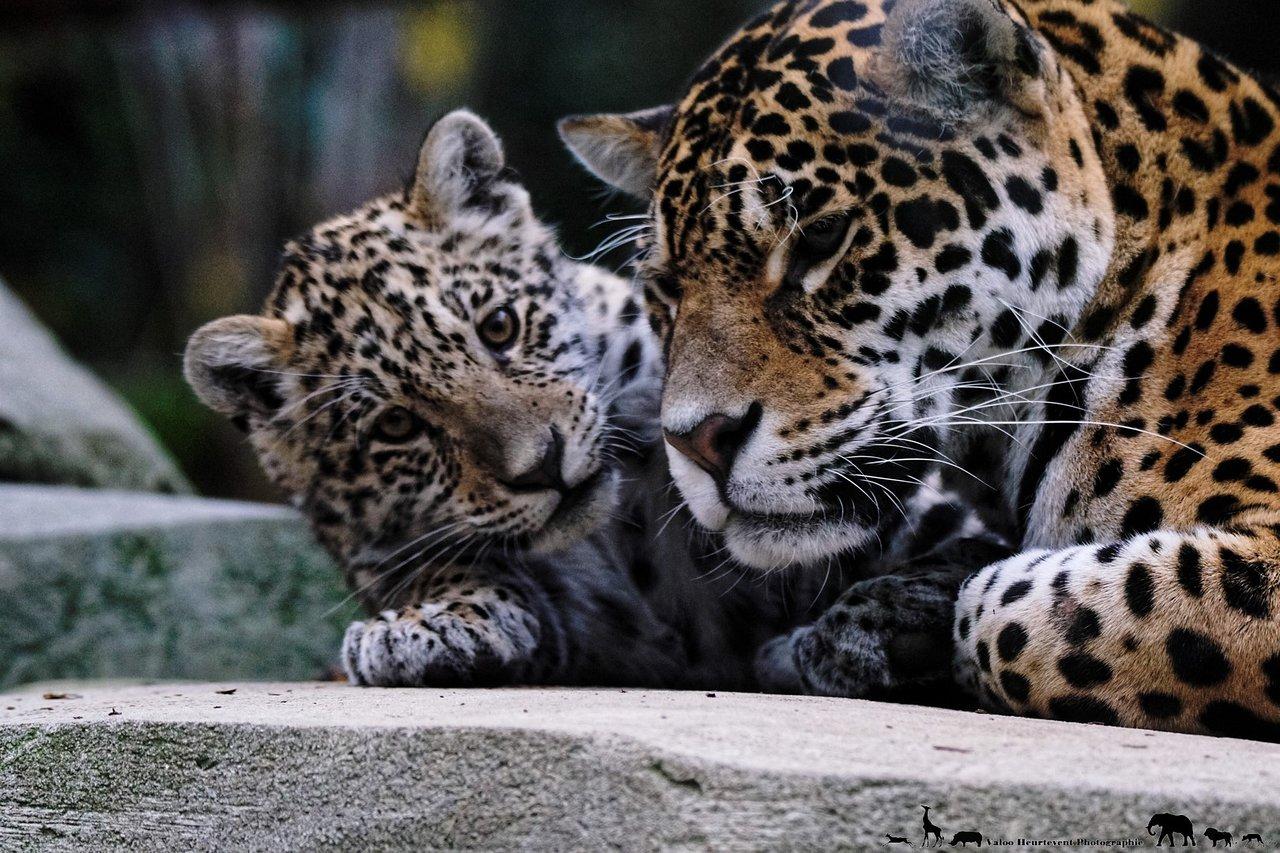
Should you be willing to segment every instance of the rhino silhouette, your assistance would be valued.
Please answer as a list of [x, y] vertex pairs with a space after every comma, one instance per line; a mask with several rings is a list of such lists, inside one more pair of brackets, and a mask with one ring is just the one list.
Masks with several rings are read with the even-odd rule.
[[950, 843], [953, 847], [958, 845], [966, 847], [968, 843], [972, 842], [981, 847], [983, 843], [983, 835], [978, 832], [966, 831], [956, 833]]

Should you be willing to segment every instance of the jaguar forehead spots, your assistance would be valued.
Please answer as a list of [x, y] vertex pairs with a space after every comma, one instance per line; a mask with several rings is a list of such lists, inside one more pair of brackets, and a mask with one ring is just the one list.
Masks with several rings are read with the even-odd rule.
[[662, 413], [676, 483], [700, 523], [723, 534], [734, 556], [760, 569], [825, 562], [850, 550], [871, 547], [925, 471], [979, 455], [980, 493], [1002, 505], [1025, 553], [991, 565], [977, 563], [956, 608], [957, 673], [991, 705], [1036, 715], [1276, 738], [1280, 719], [1266, 666], [1280, 647], [1280, 427], [1280, 307], [1274, 287], [1280, 253], [1280, 96], [1189, 39], [1162, 30], [1113, 0], [822, 0], [779, 3], [740, 30], [697, 74], [677, 105], [640, 114], [577, 117], [561, 125], [567, 144], [602, 179], [649, 199], [652, 229], [643, 268], [649, 306], [668, 358]]
[[548, 550], [579, 539], [610, 512], [616, 491], [617, 431], [649, 404], [656, 353], [628, 282], [563, 257], [551, 232], [534, 217], [527, 193], [507, 169], [499, 142], [487, 125], [463, 110], [438, 121], [424, 142], [414, 177], [406, 188], [318, 226], [286, 247], [275, 288], [262, 314], [217, 320], [194, 335], [187, 353], [187, 375], [202, 399], [242, 424], [267, 472], [294, 500], [373, 606], [386, 606], [385, 593], [428, 556], [439, 563], [497, 542]]

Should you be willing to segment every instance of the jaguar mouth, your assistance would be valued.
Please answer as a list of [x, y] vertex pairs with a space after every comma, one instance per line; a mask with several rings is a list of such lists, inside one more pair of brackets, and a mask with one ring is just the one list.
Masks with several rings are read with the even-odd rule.
[[827, 480], [806, 490], [804, 499], [808, 506], [794, 506], [800, 496], [792, 496], [786, 501], [772, 498], [782, 512], [769, 512], [766, 502], [748, 509], [734, 502], [722, 490], [723, 526], [727, 543], [739, 559], [753, 566], [776, 567], [813, 565], [839, 557], [850, 551], [867, 547], [895, 518], [891, 511], [905, 502], [924, 474], [924, 465], [920, 461], [883, 454], [881, 465], [890, 465], [891, 478], [878, 468], [872, 475], [855, 466], [827, 470]]
[[550, 527], [565, 519], [579, 512], [599, 490], [609, 472], [602, 468], [578, 485], [561, 492], [561, 498], [557, 507], [547, 521], [546, 526]]
[[614, 472], [608, 468], [602, 468], [576, 486], [560, 491], [559, 503], [538, 531], [529, 533], [525, 540], [531, 550], [542, 552], [558, 550], [568, 546], [587, 535], [605, 520], [615, 501], [616, 479]]
[[764, 527], [775, 527], [781, 529], [799, 529], [821, 525], [829, 521], [825, 513], [820, 511], [816, 511], [811, 513], [779, 514], [744, 510], [736, 507], [731, 504], [727, 504], [730, 510], [729, 519]]

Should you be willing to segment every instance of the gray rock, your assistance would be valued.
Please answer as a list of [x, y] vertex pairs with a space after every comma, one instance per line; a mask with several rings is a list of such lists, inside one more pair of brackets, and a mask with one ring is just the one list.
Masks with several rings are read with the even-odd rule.
[[148, 494], [89, 491], [62, 487], [0, 486], [0, 655], [0, 686], [52, 678], [132, 676], [178, 678], [308, 678], [317, 676], [336, 661], [342, 630], [354, 613], [336, 568], [314, 542], [301, 518], [284, 508]]
[[28, 309], [0, 283], [0, 481], [72, 485], [181, 493], [192, 489], [169, 457], [126, 404], [84, 368], [72, 362]]
[[0, 698], [0, 846], [5, 849], [368, 849], [877, 850], [891, 833], [921, 845], [922, 803], [950, 841], [956, 832], [977, 831], [993, 842], [1085, 840], [1077, 850], [1151, 846], [1146, 823], [1157, 811], [1187, 814], [1200, 834], [1209, 825], [1280, 840], [1280, 746], [831, 699], [610, 690], [376, 691], [335, 685], [230, 683], [127, 687], [80, 684], [45, 686]]

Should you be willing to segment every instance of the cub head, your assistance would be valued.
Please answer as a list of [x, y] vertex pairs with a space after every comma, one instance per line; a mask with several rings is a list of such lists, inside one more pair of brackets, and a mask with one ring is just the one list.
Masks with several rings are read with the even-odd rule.
[[561, 135], [589, 169], [622, 189], [650, 198], [653, 235], [643, 267], [650, 307], [665, 342], [668, 368], [662, 410], [675, 480], [700, 524], [723, 532], [734, 557], [758, 568], [811, 563], [871, 542], [919, 478], [919, 466], [935, 459], [940, 433], [980, 417], [961, 393], [978, 388], [1032, 387], [1034, 369], [1049, 362], [1105, 273], [1114, 242], [1114, 212], [1091, 132], [1071, 78], [1014, 7], [990, 0], [787, 0], [745, 27], [697, 74], [679, 106], [635, 114], [568, 118]]
[[261, 315], [228, 317], [201, 328], [187, 345], [185, 375], [201, 399], [243, 427], [270, 477], [291, 496], [373, 606], [391, 606], [378, 596], [424, 565], [440, 566], [495, 543], [546, 550], [569, 544], [605, 518], [615, 501], [618, 457], [645, 411], [656, 412], [656, 348], [627, 282], [566, 258], [532, 211], [528, 195], [505, 168], [501, 145], [487, 124], [463, 110], [439, 120], [426, 139], [408, 189], [320, 225], [286, 247], [275, 289]]

